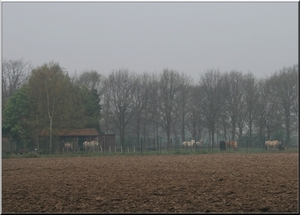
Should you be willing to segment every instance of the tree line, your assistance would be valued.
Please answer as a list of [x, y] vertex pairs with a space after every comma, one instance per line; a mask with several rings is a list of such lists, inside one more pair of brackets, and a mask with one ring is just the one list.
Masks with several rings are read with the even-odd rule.
[[117, 134], [120, 139], [121, 145], [124, 146], [126, 137], [135, 135], [138, 145], [138, 140], [143, 137], [151, 137], [155, 138], [162, 135], [167, 137], [167, 144], [170, 144], [171, 137], [180, 137], [184, 141], [189, 133], [194, 138], [201, 139], [206, 133], [214, 144], [216, 135], [226, 139], [237, 140], [246, 134], [249, 138], [250, 145], [254, 135], [264, 138], [271, 139], [283, 133], [285, 146], [290, 146], [291, 134], [298, 132], [298, 65], [283, 68], [269, 77], [258, 79], [250, 72], [244, 74], [239, 71], [222, 72], [214, 69], [208, 70], [204, 73], [199, 75], [199, 80], [195, 81], [185, 74], [171, 69], [164, 69], [160, 74], [153, 74], [146, 72], [139, 74], [124, 69], [114, 70], [106, 76], [94, 71], [85, 71], [72, 77], [56, 63], [51, 62], [36, 68], [27, 68], [24, 60], [11, 60], [2, 62], [2, 108], [3, 112], [2, 123], [2, 130], [4, 134], [24, 142], [36, 140], [41, 132], [48, 132], [50, 140], [50, 148], [52, 135], [56, 135], [59, 130], [66, 129], [94, 127], [100, 132]]

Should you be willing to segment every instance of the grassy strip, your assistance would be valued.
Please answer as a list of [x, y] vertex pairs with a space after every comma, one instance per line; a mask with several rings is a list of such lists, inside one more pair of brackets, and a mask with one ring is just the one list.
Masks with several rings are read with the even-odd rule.
[[163, 155], [184, 155], [207, 154], [230, 153], [256, 154], [267, 153], [283, 153], [287, 152], [294, 153], [298, 153], [298, 148], [292, 148], [287, 151], [271, 150], [267, 151], [260, 149], [255, 149], [255, 150], [243, 148], [236, 151], [231, 150], [221, 151], [217, 149], [210, 150], [206, 149], [196, 150], [186, 150], [180, 149], [169, 151], [165, 150], [157, 151], [143, 151], [142, 153], [138, 151], [134, 152], [98, 152], [89, 153], [81, 152], [77, 152], [71, 153], [73, 152], [62, 154], [39, 154], [34, 152], [25, 154], [2, 154], [2, 159], [17, 158], [55, 158], [78, 157], [90, 157], [113, 156], [140, 156]]

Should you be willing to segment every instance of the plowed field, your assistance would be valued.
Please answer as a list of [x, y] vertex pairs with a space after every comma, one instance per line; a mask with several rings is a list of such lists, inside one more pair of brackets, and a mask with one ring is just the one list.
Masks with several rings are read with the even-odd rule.
[[298, 153], [269, 153], [255, 154], [221, 153], [219, 154], [180, 155], [126, 156], [79, 157], [67, 158], [26, 158], [2, 159], [2, 212], [98, 212], [102, 213], [115, 212], [247, 212], [298, 212]]

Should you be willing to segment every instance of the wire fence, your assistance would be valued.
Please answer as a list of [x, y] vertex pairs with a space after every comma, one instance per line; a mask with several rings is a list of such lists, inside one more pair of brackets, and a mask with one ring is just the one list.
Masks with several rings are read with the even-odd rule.
[[[232, 147], [221, 148], [220, 144], [221, 140], [218, 140], [213, 143], [208, 138], [203, 140], [201, 147], [195, 144], [191, 146], [184, 146], [182, 143], [182, 138], [171, 138], [168, 142], [166, 137], [158, 137], [154, 138], [146, 137], [139, 138], [131, 137], [127, 137], [122, 141], [118, 138], [109, 145], [99, 145], [96, 147], [85, 150], [82, 146], [82, 144], [74, 144], [70, 147], [67, 148], [56, 142], [53, 143], [53, 149], [52, 154], [103, 154], [103, 155], [110, 154], [133, 154], [137, 155], [142, 154], [181, 154], [200, 153], [229, 152], [262, 152], [266, 151], [265, 146], [266, 137], [252, 137], [250, 141], [250, 136], [245, 136], [239, 140], [237, 150]], [[49, 154], [49, 142], [46, 141], [39, 143], [39, 147], [30, 143], [24, 148], [24, 141], [2, 140], [2, 154], [23, 154], [30, 153]], [[298, 150], [298, 137], [292, 139], [290, 147], [293, 150]], [[192, 140], [190, 136], [187, 140]], [[278, 151], [279, 147], [274, 149]]]

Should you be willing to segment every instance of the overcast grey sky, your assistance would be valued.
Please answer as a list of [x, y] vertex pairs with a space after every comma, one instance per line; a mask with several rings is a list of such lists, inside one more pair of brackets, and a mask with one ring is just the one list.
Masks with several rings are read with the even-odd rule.
[[134, 72], [142, 72], [146, 71], [159, 73], [165, 68], [173, 69], [191, 76], [195, 80], [209, 69], [218, 69], [222, 72], [236, 70], [246, 73], [250, 71], [257, 77], [264, 77], [272, 75], [275, 71], [279, 71], [284, 66], [291, 66], [298, 63], [298, 2], [253, 2], [249, 3], [243, 2], [194, 2], [190, 3], [182, 2], [155, 3], [137, 2], [132, 3], [126, 2], [119, 3], [113, 2], [108, 3], [100, 2], [33, 2], [29, 3], [21, 2], [2, 2], [2, 59], [18, 59], [22, 58], [36, 66], [53, 61], [57, 62], [72, 75], [75, 71], [79, 74], [86, 70], [95, 70], [102, 74], [108, 75], [112, 70], [124, 68]]

